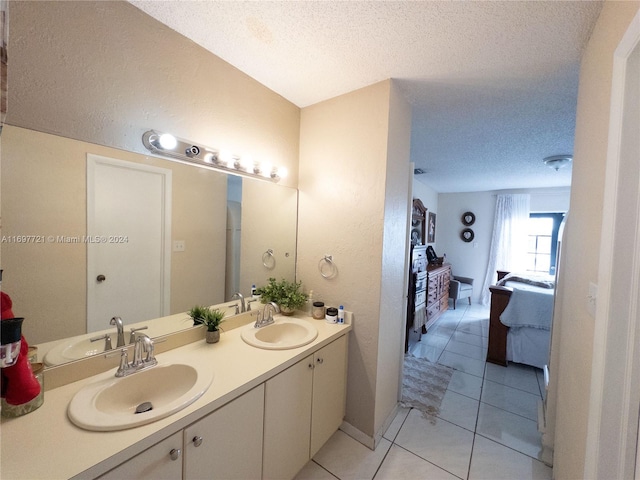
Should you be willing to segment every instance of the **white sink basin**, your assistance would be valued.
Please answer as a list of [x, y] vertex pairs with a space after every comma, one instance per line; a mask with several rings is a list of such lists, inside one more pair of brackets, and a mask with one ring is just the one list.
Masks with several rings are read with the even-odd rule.
[[[78, 426], [87, 430], [102, 431], [122, 430], [150, 423], [166, 417], [183, 409], [203, 395], [209, 387], [213, 379], [213, 373], [203, 368], [197, 369], [190, 365], [182, 364], [168, 364], [156, 366], [121, 378], [113, 377], [87, 385], [74, 396], [68, 407], [68, 415], [71, 421]], [[136, 409], [145, 411], [136, 414]], [[150, 402], [151, 410], [146, 402]]]
[[[83, 336], [79, 338], [71, 338], [60, 342], [45, 354], [43, 360], [46, 366], [52, 366], [71, 361], [80, 359], [102, 353], [104, 353], [105, 340], [103, 339], [92, 343], [89, 338], [94, 338], [95, 334]], [[114, 332], [110, 334], [113, 347], [117, 345], [117, 334]]]
[[241, 338], [247, 343], [252, 346], [264, 349], [275, 349], [279, 350], [296, 348], [307, 344], [315, 340], [318, 334], [316, 327], [307, 321], [294, 318], [280, 317], [273, 324], [259, 328], [255, 328], [253, 323], [245, 326], [241, 332]]

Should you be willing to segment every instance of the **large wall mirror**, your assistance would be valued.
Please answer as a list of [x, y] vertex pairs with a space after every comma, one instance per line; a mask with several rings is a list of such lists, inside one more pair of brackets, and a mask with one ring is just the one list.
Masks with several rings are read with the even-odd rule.
[[[87, 311], [89, 307], [91, 284], [99, 281], [88, 271], [87, 252], [92, 245], [87, 238], [87, 155], [137, 164], [157, 166], [172, 171], [169, 311], [165, 315], [183, 313], [196, 304], [208, 305], [229, 304], [233, 293], [240, 292], [248, 298], [252, 284], [263, 285], [269, 277], [293, 279], [295, 275], [297, 193], [295, 189], [253, 179], [237, 177], [161, 159], [5, 125], [2, 135], [2, 182], [3, 236], [6, 240], [0, 247], [4, 274], [3, 288], [13, 299], [16, 315], [25, 316], [25, 334], [31, 343], [46, 343], [87, 333]], [[125, 302], [138, 302], [134, 288], [128, 288], [121, 298], [108, 303], [113, 305], [105, 311], [103, 328], [108, 329], [111, 316], [122, 316], [126, 328], [149, 319], [138, 316], [129, 317], [121, 313]], [[137, 239], [129, 236], [116, 245], [116, 262], [105, 266], [106, 279], [97, 288], [107, 284], [118, 270], [127, 266], [124, 256], [117, 255], [118, 248], [129, 248]], [[191, 327], [188, 318], [184, 315], [168, 328], [177, 330]], [[135, 204], [119, 212], [135, 220], [139, 214]], [[149, 333], [158, 335], [168, 333], [166, 324], [159, 329], [149, 325]], [[98, 341], [94, 350], [99, 353], [102, 345]], [[114, 197], [124, 194], [114, 190]], [[113, 232], [116, 238], [123, 232]]]
[[[91, 198], [90, 163], [95, 158], [170, 172], [169, 282], [166, 315], [172, 315], [170, 328], [176, 331], [192, 327], [185, 312], [195, 304], [226, 305], [236, 291], [248, 297], [252, 284], [263, 285], [269, 277], [295, 279], [297, 208], [298, 197], [296, 188], [178, 163], [150, 155], [142, 148], [141, 133], [150, 127], [170, 130], [173, 123], [186, 130], [174, 133], [190, 138], [188, 125], [193, 125], [194, 139], [203, 138], [200, 130], [222, 120], [235, 143], [258, 144], [267, 151], [271, 140], [288, 160], [297, 155], [298, 110], [262, 87], [248, 82], [244, 76], [172, 31], [125, 2], [11, 2], [10, 12], [9, 110], [2, 134], [1, 197], [3, 242], [0, 246], [3, 274], [2, 288], [12, 297], [15, 315], [25, 317], [23, 332], [29, 342], [50, 348], [57, 342], [88, 337], [87, 320], [92, 283], [99, 280], [88, 264], [87, 225], [91, 222], [86, 199]], [[271, 123], [226, 118], [223, 108], [215, 115], [188, 116], [176, 106], [190, 93], [189, 85], [159, 106], [150, 104], [146, 92], [173, 92], [175, 80], [136, 66], [135, 57], [150, 58], [149, 49], [159, 48], [160, 41], [170, 48], [180, 48], [184, 55], [152, 62], [163, 68], [176, 61], [175, 72], [185, 71], [180, 63], [192, 48], [194, 57], [207, 60], [201, 75], [211, 78], [208, 68], [220, 75], [227, 91], [202, 91], [199, 99], [188, 104], [188, 108], [220, 102], [225, 108], [245, 108], [257, 118], [273, 116]], [[148, 326], [150, 336], [167, 334], [167, 325], [155, 326], [143, 315], [122, 316], [127, 334], [132, 324]], [[104, 313], [104, 329], [111, 331], [109, 317], [120, 315], [120, 301], [113, 301], [113, 307]], [[138, 219], [144, 214], [135, 205], [117, 210], [120, 215]], [[117, 79], [95, 81], [107, 72], [118, 72]], [[122, 294], [122, 301], [136, 302], [135, 292]], [[172, 108], [176, 108], [165, 123], [161, 113]], [[130, 60], [115, 68], [125, 51]], [[119, 198], [126, 193], [114, 191], [106, 200]], [[123, 264], [113, 260], [110, 271], [117, 271]], [[113, 37], [98, 34], [102, 29], [113, 30]], [[83, 69], [75, 68], [74, 60], [86, 65]], [[120, 85], [128, 77], [138, 81]], [[102, 105], [111, 112], [95, 111]], [[105, 284], [114, 277], [107, 272]], [[52, 89], [59, 97], [51, 99]]]

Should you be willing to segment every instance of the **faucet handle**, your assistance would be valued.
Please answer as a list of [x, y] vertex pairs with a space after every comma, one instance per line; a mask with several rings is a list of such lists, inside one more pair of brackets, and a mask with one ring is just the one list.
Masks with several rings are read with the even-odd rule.
[[104, 339], [105, 341], [104, 352], [108, 351], [113, 349], [110, 335], [107, 333], [98, 337], [90, 338], [91, 343], [92, 342], [98, 341]]
[[129, 344], [130, 344], [134, 343], [136, 339], [135, 332], [148, 329], [148, 326], [142, 326], [144, 327], [135, 328], [131, 328], [130, 333]]
[[[127, 348], [121, 348], [119, 352], [120, 356], [120, 363], [115, 375], [117, 377], [121, 377], [126, 376], [130, 367], [128, 361], [128, 353]], [[114, 351], [104, 354], [105, 358], [111, 357], [117, 354], [118, 352]]]

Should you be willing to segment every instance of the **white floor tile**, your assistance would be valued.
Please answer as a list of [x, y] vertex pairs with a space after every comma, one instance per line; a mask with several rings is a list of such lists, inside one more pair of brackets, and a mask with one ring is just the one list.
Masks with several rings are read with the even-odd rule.
[[320, 466], [313, 461], [309, 461], [305, 466], [296, 476], [293, 480], [336, 480], [337, 477], [328, 472]]
[[420, 478], [435, 480], [455, 480], [459, 478], [451, 474], [414, 454], [394, 445], [391, 448], [379, 470], [375, 477], [375, 480], [414, 480]]
[[413, 356], [419, 358], [423, 358], [433, 363], [437, 362], [444, 350], [444, 347], [438, 347], [427, 344], [421, 341], [416, 343], [409, 349], [409, 353]]
[[430, 332], [421, 336], [420, 344], [426, 345], [443, 349], [446, 347], [450, 337], [446, 337], [441, 335], [435, 335]]
[[487, 363], [485, 379], [535, 394], [540, 392], [536, 375], [536, 369], [532, 367], [518, 364], [510, 363], [505, 367], [489, 363]]
[[382, 438], [376, 450], [372, 451], [343, 432], [338, 430], [321, 449], [316, 455], [313, 460], [341, 480], [352, 480], [372, 479], [382, 462], [391, 445], [387, 439]]
[[537, 429], [537, 423], [521, 416], [505, 411], [481, 402], [479, 412], [476, 433], [531, 457], [540, 459], [541, 451], [541, 436]]
[[457, 393], [447, 390], [442, 400], [437, 416], [454, 424], [471, 431], [475, 431], [476, 424], [478, 413], [479, 401]]
[[483, 387], [481, 400], [483, 402], [515, 414], [523, 416], [531, 420], [537, 421], [538, 409], [537, 405], [541, 397], [530, 393], [491, 381], [485, 379]]
[[439, 418], [424, 414], [413, 408], [397, 437], [395, 443], [426, 460], [461, 478], [466, 478], [468, 470], [473, 440], [473, 433]]
[[457, 370], [480, 377], [483, 377], [485, 366], [485, 362], [451, 352], [445, 350], [439, 358], [438, 363], [449, 366]]
[[436, 324], [436, 325], [428, 329], [427, 335], [434, 335], [443, 337], [448, 340], [453, 334], [456, 330], [456, 327], [448, 326], [444, 325], [440, 326]]
[[450, 339], [476, 346], [481, 347], [487, 348], [488, 344], [488, 338], [473, 334], [459, 331], [455, 331]]
[[399, 407], [394, 419], [383, 435], [386, 439], [393, 442], [406, 418], [411, 408], [407, 407]]
[[511, 480], [515, 479], [522, 480], [552, 480], [552, 469], [537, 460], [496, 443], [480, 436], [476, 436], [472, 455], [469, 480]]
[[452, 375], [451, 379], [448, 386], [448, 390], [458, 393], [480, 401], [483, 379], [480, 377], [468, 374], [458, 370], [455, 370]]
[[438, 319], [434, 325], [434, 327], [441, 327], [445, 326], [454, 330], [455, 330], [461, 320], [462, 315], [458, 313], [459, 311], [448, 310]]
[[458, 326], [457, 331], [479, 335], [484, 337], [488, 337], [488, 322], [484, 318], [472, 319], [467, 321], [465, 317]]
[[481, 346], [477, 346], [462, 342], [451, 339], [445, 348], [445, 351], [448, 351], [479, 360], [484, 362], [486, 359], [486, 349]]

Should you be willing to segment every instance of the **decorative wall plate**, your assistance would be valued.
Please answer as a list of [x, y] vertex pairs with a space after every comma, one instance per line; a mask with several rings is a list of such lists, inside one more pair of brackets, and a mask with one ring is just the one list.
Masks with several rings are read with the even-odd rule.
[[476, 219], [475, 215], [471, 212], [465, 212], [462, 216], [461, 220], [464, 225], [466, 226], [470, 226], [474, 224]]
[[460, 233], [461, 239], [465, 242], [471, 242], [474, 238], [474, 233], [472, 229], [468, 228], [465, 229]]

